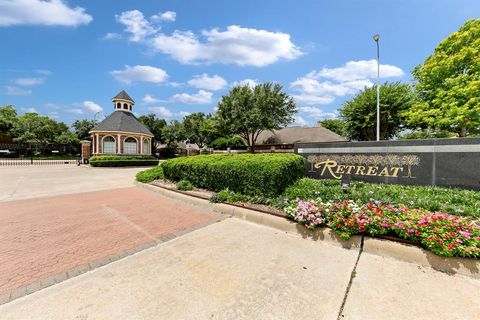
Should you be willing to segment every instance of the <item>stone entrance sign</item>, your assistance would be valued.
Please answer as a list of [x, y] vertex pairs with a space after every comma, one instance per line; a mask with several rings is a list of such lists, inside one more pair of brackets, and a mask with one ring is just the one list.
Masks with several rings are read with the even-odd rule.
[[305, 157], [307, 161], [307, 175], [312, 178], [323, 179], [348, 179], [397, 184], [416, 185], [432, 185], [448, 187], [457, 187], [480, 190], [480, 138], [464, 138], [462, 139], [436, 139], [366, 142], [296, 143], [294, 152]]

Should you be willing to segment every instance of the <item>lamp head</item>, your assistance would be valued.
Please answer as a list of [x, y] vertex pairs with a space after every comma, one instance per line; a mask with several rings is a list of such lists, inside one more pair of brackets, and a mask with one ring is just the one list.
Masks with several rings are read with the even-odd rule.
[[375, 34], [373, 37], [374, 41], [377, 42], [378, 42], [380, 37], [379, 34]]

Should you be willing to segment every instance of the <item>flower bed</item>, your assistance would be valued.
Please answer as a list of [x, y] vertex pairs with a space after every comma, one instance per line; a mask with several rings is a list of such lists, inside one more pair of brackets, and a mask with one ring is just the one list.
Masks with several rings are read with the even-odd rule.
[[480, 219], [472, 217], [465, 217], [438, 212], [432, 212], [422, 209], [414, 209], [402, 206], [385, 205], [378, 201], [361, 204], [348, 200], [337, 202], [323, 202], [319, 200], [297, 200], [287, 203], [284, 210], [289, 218], [302, 224], [311, 229], [321, 226], [329, 226], [344, 239], [349, 239], [352, 235], [361, 234], [374, 236], [379, 235], [387, 235], [405, 239], [419, 243], [436, 254], [443, 256], [455, 256], [480, 258]]

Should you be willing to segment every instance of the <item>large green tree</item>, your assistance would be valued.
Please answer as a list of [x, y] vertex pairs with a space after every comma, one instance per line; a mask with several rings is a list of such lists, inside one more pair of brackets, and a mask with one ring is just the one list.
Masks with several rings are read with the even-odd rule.
[[318, 124], [325, 128], [342, 136], [346, 136], [346, 124], [344, 120], [340, 119], [324, 119], [326, 120], [319, 121]]
[[193, 113], [184, 117], [183, 120], [183, 125], [185, 132], [185, 136], [187, 140], [191, 143], [195, 143], [201, 148], [205, 145], [206, 139], [203, 133], [205, 132], [201, 130], [202, 124], [206, 119], [206, 115], [202, 112], [196, 112], [198, 113]]
[[141, 122], [151, 131], [154, 136], [154, 140], [157, 142], [163, 142], [162, 131], [163, 129], [167, 124], [165, 120], [157, 117], [157, 115], [152, 113], [153, 114], [143, 115], [141, 116], [137, 119]]
[[68, 127], [65, 123], [56, 121], [46, 116], [41, 116], [36, 113], [26, 113], [19, 117], [12, 130], [15, 136], [14, 140], [23, 143], [29, 143], [33, 141], [42, 145], [43, 149], [50, 143], [57, 142], [60, 137], [65, 138], [66, 132], [69, 132]]
[[[340, 110], [341, 117], [345, 122], [345, 132], [350, 139], [361, 141], [372, 141], [376, 139], [376, 86], [366, 88], [352, 99], [345, 102]], [[383, 140], [390, 139], [405, 128], [403, 112], [411, 107], [415, 100], [415, 95], [413, 89], [409, 85], [398, 82], [390, 83], [386, 82], [380, 86], [380, 138]]]
[[210, 147], [212, 147], [212, 143], [217, 139], [223, 137], [224, 135], [222, 132], [219, 121], [213, 116], [207, 114], [207, 118], [201, 123], [200, 128], [200, 134], [203, 138], [206, 145]]
[[176, 147], [177, 143], [185, 140], [186, 139], [185, 130], [183, 124], [177, 120], [172, 120], [171, 123], [165, 126], [162, 131], [163, 142], [168, 146], [171, 147]]
[[18, 116], [16, 110], [10, 105], [5, 105], [7, 106], [0, 107], [0, 135], [9, 136], [13, 135], [12, 134], [12, 130], [15, 124], [18, 120]]
[[466, 22], [458, 31], [451, 34], [436, 47], [434, 53], [427, 58], [423, 64], [416, 67], [413, 72], [415, 78], [419, 101], [409, 110], [405, 114], [410, 125], [424, 129], [427, 128], [455, 132], [461, 137], [480, 132], [480, 19], [473, 19]]
[[72, 124], [72, 126], [76, 135], [79, 140], [91, 140], [91, 136], [89, 132], [91, 131], [96, 124], [96, 121], [94, 120], [82, 119], [84, 120], [75, 120]]
[[279, 84], [265, 83], [256, 85], [252, 88], [247, 85], [241, 86], [236, 86], [231, 89], [228, 95], [222, 97], [218, 104], [217, 117], [220, 122], [221, 126], [227, 133], [239, 135], [245, 140], [250, 151], [254, 152], [257, 138], [261, 131], [268, 130], [278, 129], [287, 125], [293, 122], [296, 111], [296, 106], [292, 97], [282, 91], [282, 86]]

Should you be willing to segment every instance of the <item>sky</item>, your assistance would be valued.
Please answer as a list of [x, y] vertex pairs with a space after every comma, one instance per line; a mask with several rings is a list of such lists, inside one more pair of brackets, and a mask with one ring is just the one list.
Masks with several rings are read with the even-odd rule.
[[313, 125], [320, 120], [337, 117], [342, 104], [366, 86], [372, 86], [376, 80], [376, 46], [372, 35], [380, 33], [381, 82], [392, 81], [412, 82], [411, 70], [433, 53], [435, 46], [469, 19], [480, 17], [480, 0], [261, 0], [223, 1], [151, 0], [147, 1], [0, 0], [0, 105], [12, 104], [19, 113], [36, 112], [70, 124], [77, 119], [101, 119], [113, 111], [112, 97], [124, 88], [135, 101], [134, 112], [137, 116], [152, 113], [170, 121], [194, 112], [213, 113], [217, 103], [234, 85], [277, 82], [295, 99], [298, 110], [294, 125]]

